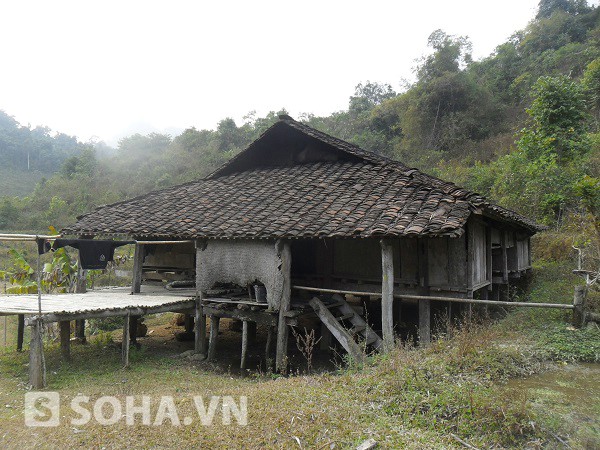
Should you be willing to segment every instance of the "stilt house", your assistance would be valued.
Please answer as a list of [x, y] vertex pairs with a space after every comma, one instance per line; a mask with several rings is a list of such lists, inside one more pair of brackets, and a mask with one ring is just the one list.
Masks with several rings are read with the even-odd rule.
[[[277, 365], [281, 368], [285, 363], [289, 324], [308, 311], [319, 316], [340, 342], [359, 335], [372, 345], [390, 344], [406, 325], [402, 311], [418, 312], [418, 329], [421, 340], [428, 341], [434, 312], [448, 307], [442, 298], [496, 298], [503, 287], [531, 268], [530, 237], [540, 228], [531, 220], [488, 201], [484, 197], [311, 128], [288, 117], [284, 116], [246, 149], [208, 177], [95, 209], [61, 233], [87, 238], [124, 236], [146, 242], [137, 246], [133, 291], [139, 292], [140, 284], [158, 280], [195, 280], [196, 293], [204, 306], [203, 312], [218, 324], [218, 317], [238, 317], [226, 308], [216, 308], [217, 300], [245, 304], [239, 297], [227, 297], [222, 289], [237, 286], [247, 293], [247, 287], [257, 285], [266, 287], [266, 301], [240, 318], [245, 322], [269, 323], [277, 334]], [[341, 293], [333, 303], [314, 297], [319, 293]], [[361, 299], [362, 312], [346, 307], [351, 299]], [[345, 335], [338, 335], [334, 322], [348, 322]], [[174, 245], [151, 245], [153, 241], [173, 241]], [[367, 321], [363, 320], [367, 309], [370, 313]]]

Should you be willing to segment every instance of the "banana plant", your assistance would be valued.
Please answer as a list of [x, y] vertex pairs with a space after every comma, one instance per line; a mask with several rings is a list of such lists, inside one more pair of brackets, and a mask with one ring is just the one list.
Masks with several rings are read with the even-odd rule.
[[[76, 281], [76, 277], [78, 269], [78, 263], [73, 261], [63, 247], [55, 251], [51, 262], [44, 264], [41, 279], [41, 284], [43, 292], [57, 292], [64, 293], [73, 291]], [[10, 294], [26, 294], [37, 293], [37, 285], [36, 272], [20, 252], [14, 249], [9, 249], [8, 253], [12, 258], [13, 266], [12, 270], [6, 271], [0, 271], [0, 278], [7, 280], [10, 285], [5, 291]]]

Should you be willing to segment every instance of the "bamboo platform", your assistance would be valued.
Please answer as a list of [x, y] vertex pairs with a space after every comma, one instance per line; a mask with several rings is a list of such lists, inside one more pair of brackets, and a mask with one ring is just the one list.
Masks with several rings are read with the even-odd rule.
[[149, 285], [143, 292], [131, 295], [130, 288], [117, 288], [96, 290], [78, 294], [43, 294], [41, 304], [41, 317], [39, 313], [37, 294], [15, 295], [0, 295], [0, 315], [13, 315], [22, 314], [30, 317], [41, 318], [45, 323], [58, 321], [120, 316], [127, 314], [136, 315], [143, 315], [161, 312], [189, 310], [195, 308], [195, 291], [186, 289], [177, 292], [154, 288]]

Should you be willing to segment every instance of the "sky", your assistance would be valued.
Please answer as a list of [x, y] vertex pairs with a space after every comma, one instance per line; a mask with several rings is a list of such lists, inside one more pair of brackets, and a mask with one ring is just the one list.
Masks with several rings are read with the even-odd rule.
[[35, 1], [22, 0], [0, 2], [0, 68], [0, 108], [24, 125], [43, 125], [83, 140], [102, 140], [114, 146], [120, 138], [136, 133], [165, 132], [175, 135], [189, 127], [213, 129], [222, 118], [233, 117], [239, 125], [251, 110], [260, 116], [285, 107], [293, 118], [303, 113], [326, 115], [346, 108], [357, 83], [368, 81], [388, 83], [399, 92], [404, 80], [412, 80], [415, 60], [428, 52], [427, 37], [436, 29], [470, 38], [476, 60], [486, 56], [534, 17], [539, 0], [453, 0], [399, 1], [305, 0], [301, 2], [275, 1], [238, 1], [138, 0]]

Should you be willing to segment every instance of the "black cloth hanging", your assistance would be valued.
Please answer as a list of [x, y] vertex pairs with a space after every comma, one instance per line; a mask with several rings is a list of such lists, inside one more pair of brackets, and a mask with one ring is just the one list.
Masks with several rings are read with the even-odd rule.
[[56, 239], [52, 247], [53, 250], [68, 246], [78, 249], [82, 268], [90, 270], [106, 269], [108, 261], [113, 261], [114, 253], [115, 248], [125, 245], [135, 243], [135, 241], [122, 241], [104, 240], [82, 239]]
[[47, 239], [43, 238], [36, 238], [36, 241], [38, 249], [38, 254], [41, 255], [51, 250], [51, 245], [49, 241]]

